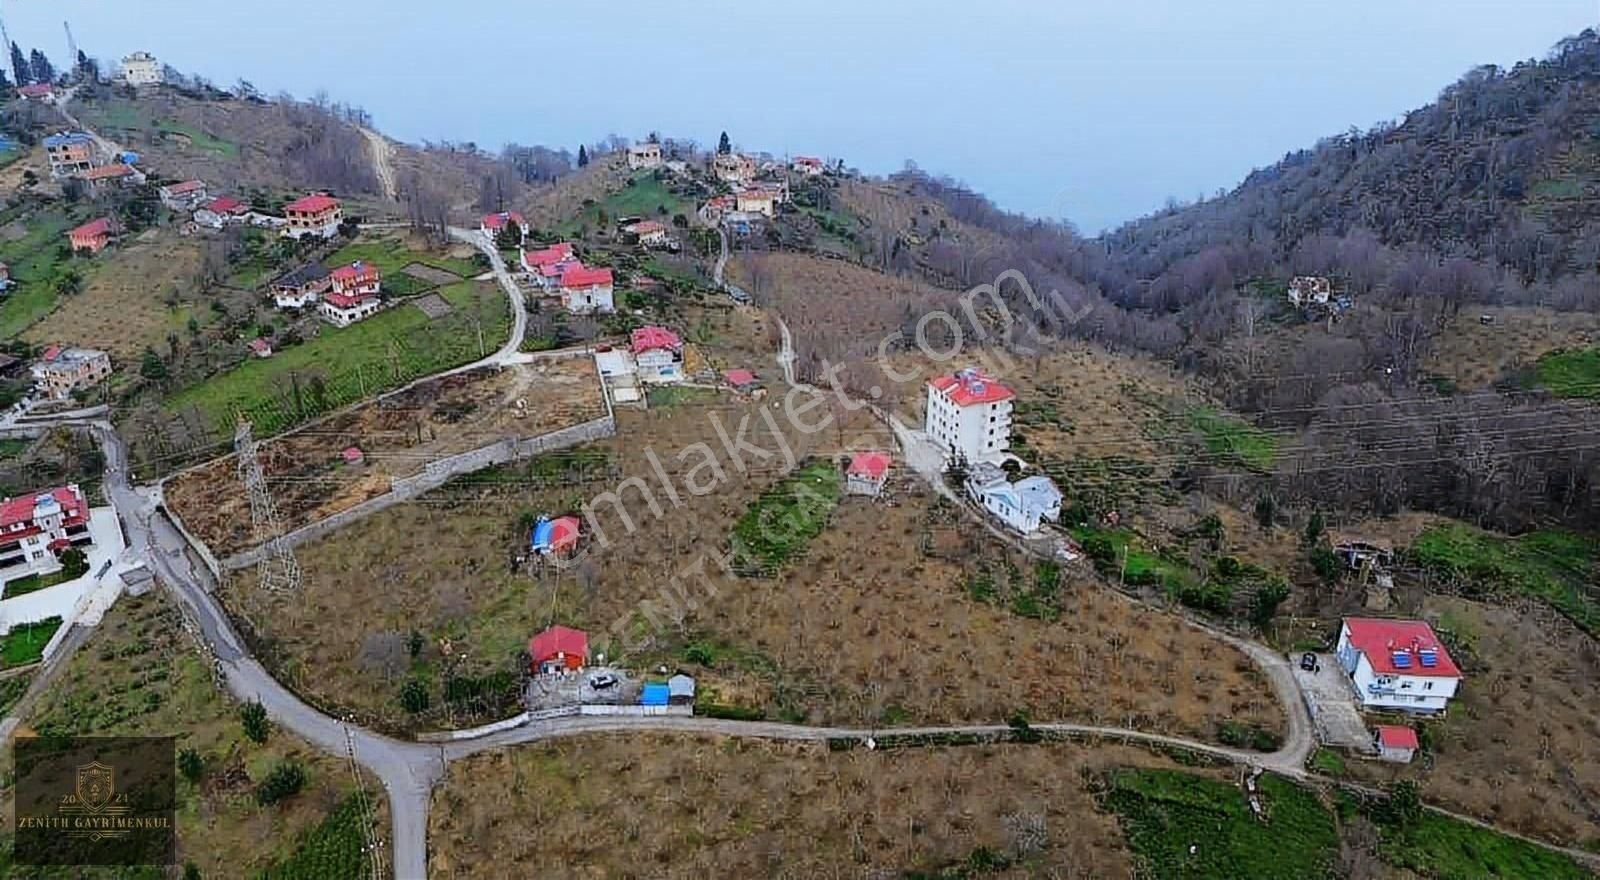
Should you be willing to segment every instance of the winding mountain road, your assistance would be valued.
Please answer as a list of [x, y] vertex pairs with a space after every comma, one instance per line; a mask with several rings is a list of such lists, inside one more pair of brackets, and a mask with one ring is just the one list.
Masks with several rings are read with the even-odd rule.
[[398, 200], [398, 189], [392, 161], [393, 153], [392, 144], [382, 134], [362, 125], [359, 130], [366, 139], [371, 153], [373, 167], [383, 193], [386, 198], [392, 201]]

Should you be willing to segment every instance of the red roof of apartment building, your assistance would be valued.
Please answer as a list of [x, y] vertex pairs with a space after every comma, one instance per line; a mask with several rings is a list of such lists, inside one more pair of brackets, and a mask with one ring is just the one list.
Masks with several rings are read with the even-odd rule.
[[865, 476], [875, 480], [880, 479], [886, 474], [891, 462], [891, 457], [887, 454], [879, 452], [866, 452], [853, 455], [847, 474]]
[[1010, 399], [1015, 396], [1012, 390], [975, 369], [965, 369], [952, 373], [938, 376], [930, 380], [931, 385], [947, 395], [957, 406], [965, 406], [983, 403], [994, 403]]
[[529, 645], [529, 653], [533, 662], [538, 663], [563, 655], [570, 657], [588, 658], [588, 641], [586, 632], [564, 626], [557, 625], [540, 632], [531, 639]]
[[657, 326], [646, 326], [634, 330], [631, 335], [631, 349], [636, 354], [657, 349], [680, 350], [682, 345], [680, 338], [673, 332], [665, 328]]
[[611, 285], [613, 281], [613, 274], [610, 268], [591, 268], [579, 264], [569, 268], [561, 274], [560, 279], [561, 286], [567, 288], [578, 288], [599, 285]]
[[[1363, 618], [1346, 618], [1343, 623], [1349, 631], [1349, 643], [1363, 653], [1376, 674], [1432, 677], [1461, 677], [1461, 672], [1429, 625], [1424, 621]], [[1433, 661], [1430, 665], [1424, 662], [1424, 655], [1431, 655]]]
[[1382, 748], [1415, 750], [1419, 748], [1419, 741], [1417, 733], [1413, 728], [1406, 726], [1381, 725], [1376, 728], [1378, 742]]
[[340, 203], [338, 199], [323, 193], [314, 193], [296, 200], [285, 206], [285, 210], [289, 211], [316, 214], [338, 207]]
[[[37, 498], [50, 495], [61, 506], [63, 514], [62, 526], [72, 526], [84, 523], [88, 518], [88, 506], [80, 491], [75, 486], [64, 486], [7, 499], [0, 501], [0, 535], [0, 541], [8, 544], [39, 533], [41, 529], [32, 525]], [[27, 527], [13, 531], [11, 527], [22, 524]]]

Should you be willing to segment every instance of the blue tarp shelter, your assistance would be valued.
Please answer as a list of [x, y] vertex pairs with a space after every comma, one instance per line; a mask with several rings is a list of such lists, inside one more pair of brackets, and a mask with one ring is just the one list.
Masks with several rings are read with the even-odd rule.
[[643, 687], [640, 699], [640, 705], [649, 706], [668, 706], [670, 698], [669, 686], [665, 683], [645, 683]]

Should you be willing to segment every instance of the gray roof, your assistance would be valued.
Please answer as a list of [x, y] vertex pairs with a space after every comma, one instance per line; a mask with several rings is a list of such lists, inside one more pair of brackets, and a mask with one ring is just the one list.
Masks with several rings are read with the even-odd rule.
[[278, 286], [298, 288], [310, 283], [321, 280], [329, 276], [331, 272], [318, 262], [312, 262], [298, 268], [282, 276], [275, 281], [274, 285]]
[[669, 695], [673, 697], [681, 696], [694, 697], [696, 686], [695, 679], [691, 676], [681, 673], [671, 677], [668, 681]]

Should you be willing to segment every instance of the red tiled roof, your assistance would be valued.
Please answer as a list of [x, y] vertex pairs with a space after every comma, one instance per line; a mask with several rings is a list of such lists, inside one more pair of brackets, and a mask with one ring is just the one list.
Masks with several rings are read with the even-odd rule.
[[975, 370], [963, 370], [953, 374], [945, 374], [931, 379], [930, 384], [947, 395], [959, 406], [965, 406], [981, 403], [995, 403], [1015, 397], [1012, 390]]
[[334, 279], [341, 282], [349, 282], [370, 279], [375, 279], [379, 277], [379, 269], [375, 264], [358, 261], [353, 263], [335, 268], [329, 275]]
[[524, 260], [527, 265], [538, 266], [546, 266], [570, 259], [573, 255], [573, 244], [563, 242], [538, 250], [524, 252]]
[[54, 361], [60, 354], [62, 350], [61, 346], [57, 345], [50, 345], [41, 354], [41, 360], [45, 362]]
[[111, 226], [110, 218], [100, 218], [84, 224], [70, 231], [69, 236], [76, 238], [89, 238], [109, 234]]
[[879, 452], [857, 453], [852, 459], [847, 474], [852, 475], [863, 475], [875, 480], [883, 477], [891, 464], [891, 457], [887, 454]]
[[39, 97], [52, 94], [53, 90], [52, 86], [48, 84], [29, 84], [21, 87], [17, 90], [19, 94], [25, 97]]
[[485, 215], [482, 219], [482, 225], [490, 229], [501, 229], [508, 220], [515, 221], [519, 227], [527, 227], [522, 214], [515, 212], [501, 212]]
[[565, 288], [578, 288], [596, 285], [611, 285], [613, 281], [613, 274], [610, 268], [591, 268], [578, 264], [567, 269], [561, 274], [560, 279], [561, 286]]
[[38, 497], [48, 495], [52, 497], [60, 504], [63, 514], [62, 527], [78, 525], [87, 521], [88, 507], [82, 495], [71, 486], [61, 486], [53, 489], [30, 493], [0, 501], [0, 529], [7, 529], [20, 523], [28, 527], [15, 531], [0, 532], [0, 543], [9, 544], [38, 533], [42, 530], [32, 524], [35, 504]]
[[657, 221], [648, 220], [632, 224], [626, 227], [625, 231], [637, 235], [643, 235], [658, 232], [665, 231], [665, 225]]
[[756, 376], [752, 371], [745, 369], [730, 369], [724, 373], [724, 379], [730, 386], [738, 387], [756, 382]]
[[665, 328], [657, 326], [646, 326], [634, 330], [631, 335], [632, 351], [636, 354], [651, 350], [662, 349], [679, 350], [682, 344], [680, 338], [673, 332]]
[[1378, 742], [1384, 748], [1415, 750], [1419, 748], [1419, 740], [1416, 732], [1413, 728], [1405, 726], [1379, 725], [1376, 729]]
[[588, 658], [588, 640], [586, 632], [560, 625], [549, 628], [534, 636], [529, 642], [529, 653], [534, 663], [540, 663], [560, 655]]
[[341, 309], [349, 309], [376, 298], [373, 294], [359, 294], [333, 293], [323, 294], [323, 300]]
[[794, 160], [795, 164], [810, 166], [818, 166], [822, 164], [822, 160], [816, 157], [802, 156], [797, 156]]
[[179, 195], [188, 193], [205, 187], [205, 183], [201, 180], [196, 179], [170, 185], [164, 188], [169, 195]]
[[206, 203], [205, 208], [217, 214], [229, 214], [239, 212], [246, 206], [238, 200], [230, 197], [218, 197]]
[[259, 351], [270, 350], [270, 344], [263, 338], [258, 337], [250, 342], [248, 346], [252, 351], [261, 352]]
[[94, 181], [106, 179], [125, 177], [134, 174], [134, 170], [131, 166], [120, 163], [115, 163], [88, 170], [81, 175], [85, 180]]
[[[1424, 621], [1363, 618], [1347, 618], [1343, 621], [1349, 632], [1349, 643], [1366, 656], [1375, 673], [1387, 675], [1407, 675], [1425, 677], [1460, 677], [1461, 672], [1429, 625]], [[1418, 653], [1425, 648], [1432, 648], [1436, 653], [1436, 663], [1432, 666], [1423, 666]], [[1403, 668], [1395, 664], [1395, 653], [1406, 654], [1410, 662]]]
[[321, 193], [316, 193], [300, 198], [286, 205], [285, 210], [315, 214], [340, 206], [339, 199]]

